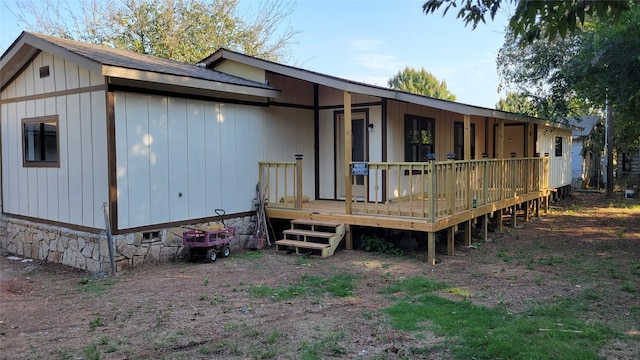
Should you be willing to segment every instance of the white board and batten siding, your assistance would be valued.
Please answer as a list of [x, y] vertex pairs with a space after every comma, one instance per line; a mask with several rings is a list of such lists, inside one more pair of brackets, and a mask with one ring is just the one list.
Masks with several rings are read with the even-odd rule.
[[[125, 92], [116, 92], [114, 97], [115, 117], [118, 230], [217, 216], [214, 209], [221, 208], [230, 214], [252, 211], [258, 174], [258, 161], [269, 160], [292, 161], [294, 153], [301, 152], [309, 159], [313, 159], [313, 122], [297, 121], [303, 117], [297, 115], [298, 109], [272, 108]], [[313, 166], [304, 167], [307, 189], [313, 189]]]
[[[101, 206], [108, 198], [105, 90], [90, 91], [89, 87], [105, 85], [102, 76], [42, 51], [32, 61], [2, 92], [1, 119], [2, 142], [3, 210], [6, 213], [99, 229], [104, 227], [104, 218]], [[59, 167], [23, 167], [23, 142], [21, 124], [22, 119], [58, 115]], [[40, 78], [39, 68], [48, 65], [51, 76]]]
[[[572, 184], [572, 167], [571, 163], [572, 151], [572, 135], [571, 130], [539, 126], [538, 135], [538, 149], [543, 156], [547, 152], [549, 155], [549, 181], [548, 188], [555, 189]], [[555, 143], [556, 137], [562, 138], [562, 156], [556, 156], [555, 149]]]

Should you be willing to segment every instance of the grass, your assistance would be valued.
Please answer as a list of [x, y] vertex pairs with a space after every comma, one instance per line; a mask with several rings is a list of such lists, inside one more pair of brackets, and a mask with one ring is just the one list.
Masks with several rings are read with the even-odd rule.
[[[389, 286], [384, 292], [398, 296], [396, 304], [384, 310], [394, 328], [405, 331], [420, 331], [429, 330], [440, 336], [447, 337], [447, 344], [455, 358], [468, 359], [474, 358], [483, 359], [538, 359], [551, 358], [574, 359], [598, 359], [598, 350], [610, 339], [616, 335], [613, 331], [598, 322], [581, 320], [581, 316], [590, 306], [590, 296], [584, 296], [574, 299], [565, 299], [546, 306], [538, 306], [519, 314], [512, 314], [502, 308], [491, 308], [475, 305], [469, 301], [454, 301], [440, 297], [435, 291], [448, 289], [447, 285], [440, 283], [432, 283], [422, 278], [410, 278]], [[417, 354], [426, 349], [412, 349]]]
[[100, 313], [96, 313], [96, 317], [92, 320], [90, 320], [89, 325], [90, 330], [94, 330], [99, 327], [103, 327], [105, 326], [104, 319], [101, 315]]
[[82, 278], [79, 282], [78, 288], [77, 288], [79, 292], [91, 294], [94, 298], [102, 297], [107, 290], [113, 285], [117, 283], [116, 279], [87, 278], [86, 278]]
[[85, 359], [90, 360], [100, 360], [102, 357], [102, 355], [98, 348], [97, 344], [93, 343], [90, 344], [90, 345], [82, 349], [85, 356]]
[[303, 341], [299, 349], [300, 355], [300, 359], [305, 360], [317, 360], [329, 358], [339, 358], [343, 357], [347, 354], [347, 350], [339, 343], [346, 340], [346, 334], [341, 330], [336, 331], [335, 329], [328, 329], [323, 331], [315, 336], [318, 340], [311, 342]]
[[355, 286], [356, 276], [346, 272], [342, 272], [330, 277], [323, 277], [311, 275], [303, 274], [297, 282], [283, 286], [277, 287], [273, 287], [261, 285], [253, 285], [249, 287], [249, 292], [252, 297], [268, 297], [275, 301], [285, 301], [296, 297], [305, 296], [311, 296], [320, 297], [326, 294], [337, 297], [346, 297], [351, 296]]

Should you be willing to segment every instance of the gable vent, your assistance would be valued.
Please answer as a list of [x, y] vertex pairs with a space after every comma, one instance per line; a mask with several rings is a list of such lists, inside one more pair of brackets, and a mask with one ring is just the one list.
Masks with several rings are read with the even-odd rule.
[[50, 77], [50, 69], [48, 65], [39, 68], [39, 74], [40, 78]]

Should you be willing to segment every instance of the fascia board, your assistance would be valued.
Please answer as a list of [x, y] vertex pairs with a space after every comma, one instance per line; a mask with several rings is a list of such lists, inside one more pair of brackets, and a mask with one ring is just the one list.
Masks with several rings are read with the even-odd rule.
[[279, 90], [264, 89], [213, 81], [166, 74], [138, 70], [105, 65], [101, 67], [103, 76], [156, 83], [167, 84], [186, 87], [196, 88], [255, 96], [277, 98], [280, 94]]

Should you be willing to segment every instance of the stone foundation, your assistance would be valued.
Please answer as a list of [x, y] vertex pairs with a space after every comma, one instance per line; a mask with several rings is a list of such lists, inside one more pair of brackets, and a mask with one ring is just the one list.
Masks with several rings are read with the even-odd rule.
[[[20, 256], [60, 263], [92, 272], [109, 273], [111, 269], [107, 236], [105, 232], [97, 234], [72, 230], [66, 228], [21, 220], [0, 216], [0, 246], [3, 251]], [[173, 261], [181, 258], [183, 250], [182, 243], [182, 227], [178, 227], [113, 236], [116, 271], [120, 271], [125, 268], [140, 266], [146, 263], [155, 263]], [[255, 226], [255, 216], [250, 216], [231, 219], [225, 219], [226, 226], [236, 227], [237, 240], [230, 243], [231, 250], [243, 248], [251, 235]], [[204, 227], [211, 226], [217, 222], [210, 222], [192, 226]]]

